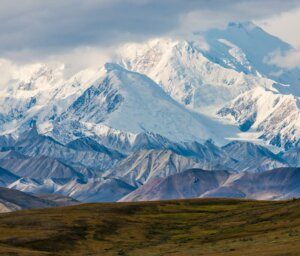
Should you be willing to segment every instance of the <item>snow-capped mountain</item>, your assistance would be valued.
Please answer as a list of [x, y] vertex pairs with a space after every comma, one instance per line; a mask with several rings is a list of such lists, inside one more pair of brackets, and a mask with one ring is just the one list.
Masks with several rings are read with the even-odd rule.
[[[236, 170], [239, 172], [246, 172], [244, 171], [253, 172], [262, 172], [264, 171], [282, 167], [288, 167], [289, 165], [286, 159], [279, 156], [275, 154], [266, 148], [260, 145], [256, 145], [249, 142], [234, 141], [222, 147], [223, 150], [236, 161], [235, 163], [230, 165], [232, 169]], [[298, 166], [293, 164], [290, 166]]]
[[[212, 169], [218, 166], [211, 166], [212, 161], [210, 162], [206, 162], [205, 159], [187, 157], [177, 154], [170, 150], [143, 150], [132, 154], [125, 159], [117, 163], [111, 170], [108, 170], [103, 174], [109, 177], [118, 177], [130, 184], [136, 187], [143, 185], [149, 181], [154, 178], [161, 177], [166, 177], [173, 174], [182, 172], [184, 170], [192, 168], [201, 167], [208, 170]], [[217, 165], [217, 161], [214, 161], [214, 164]]]
[[222, 66], [216, 61], [212, 61], [206, 57], [204, 53], [207, 49], [197, 42], [198, 37], [193, 41], [176, 41], [164, 39], [158, 39], [142, 44], [127, 45], [120, 49], [120, 63], [128, 69], [145, 74], [151, 78], [161, 86], [170, 96], [190, 109], [196, 111], [206, 113], [207, 109], [216, 108], [233, 99], [240, 94], [253, 88], [258, 85], [262, 87], [271, 88], [273, 81], [253, 74], [246, 74], [238, 70]]
[[207, 128], [201, 116], [190, 112], [165, 93], [157, 84], [147, 77], [135, 72], [128, 71], [116, 64], [106, 64], [104, 76], [94, 82], [80, 97], [75, 100], [57, 120], [57, 125], [62, 129], [66, 128], [66, 134], [72, 122], [76, 122], [80, 123], [81, 129], [92, 133], [95, 125], [100, 124], [120, 130], [124, 132], [137, 134], [144, 131], [150, 131], [164, 136], [176, 141], [193, 140], [203, 140], [213, 137], [213, 131]]
[[[299, 102], [300, 90], [299, 83], [300, 73], [299, 69], [286, 70], [277, 66], [268, 64], [268, 58], [276, 51], [287, 51], [293, 48], [279, 39], [268, 34], [258, 27], [251, 23], [230, 23], [225, 31], [215, 29], [202, 33], [195, 34], [194, 39], [190, 41], [166, 39], [157, 39], [141, 44], [128, 44], [119, 50], [120, 58], [119, 62], [128, 69], [143, 73], [150, 77], [162, 87], [169, 95], [189, 109], [213, 117], [217, 114], [223, 118], [223, 122], [231, 123], [232, 118], [243, 132], [252, 128], [252, 133], [240, 133], [235, 136], [247, 139], [258, 139], [279, 147], [294, 147], [299, 141]], [[225, 110], [238, 103], [242, 109], [234, 110], [234, 115]], [[281, 120], [283, 116], [285, 120]]]
[[[281, 167], [298, 167], [300, 136], [299, 83], [300, 69], [286, 70], [268, 62], [275, 51], [289, 51], [291, 46], [270, 35], [251, 23], [230, 23], [226, 29], [196, 33], [189, 39], [158, 38], [142, 43], [129, 43], [116, 50], [116, 57], [102, 67], [83, 70], [69, 78], [65, 78], [63, 65], [55, 63], [26, 65], [17, 67], [10, 81], [0, 88], [0, 185], [32, 193], [52, 193], [71, 196], [84, 201], [117, 201], [135, 190], [153, 193], [149, 189], [162, 181], [173, 184], [183, 180], [183, 172], [191, 168], [199, 168], [214, 171], [223, 170], [231, 176], [241, 172], [258, 173]], [[213, 173], [202, 180], [213, 180], [214, 187], [220, 186], [217, 176]], [[189, 195], [199, 194], [199, 183]], [[279, 154], [269, 151], [273, 148], [284, 151]], [[196, 173], [192, 171], [192, 175], [205, 175], [207, 171]], [[249, 177], [262, 177], [259, 175], [249, 174]], [[178, 175], [173, 178], [167, 178], [171, 175]], [[190, 177], [186, 184], [192, 183]]]
[[268, 64], [267, 58], [276, 50], [287, 51], [292, 47], [270, 35], [251, 23], [230, 23], [225, 30], [211, 30], [204, 33], [196, 33], [191, 40], [160, 38], [141, 43], [133, 43], [125, 45], [117, 50], [116, 64], [110, 63], [99, 69], [86, 69], [68, 79], [63, 76], [64, 66], [59, 64], [38, 64], [21, 67], [16, 70], [11, 81], [1, 89], [0, 128], [2, 134], [14, 133], [15, 136], [35, 123], [40, 133], [45, 133], [64, 143], [84, 136], [93, 137], [99, 142], [122, 143], [125, 148], [132, 145], [138, 134], [148, 132], [161, 135], [174, 141], [203, 141], [211, 138], [219, 144], [225, 144], [227, 138], [258, 139], [279, 147], [291, 148], [299, 142], [299, 82], [300, 73], [299, 69], [285, 70], [274, 65]]
[[17, 134], [27, 129], [31, 126], [33, 122], [38, 124], [39, 131], [44, 133], [53, 129], [51, 121], [54, 119], [82, 93], [89, 84], [89, 80], [93, 78], [93, 71], [83, 71], [66, 81], [63, 76], [64, 66], [56, 64], [49, 65], [47, 64], [37, 64], [35, 65], [28, 65], [18, 68], [13, 75], [13, 79], [8, 82], [7, 86], [1, 86], [0, 91], [0, 100], [1, 104], [0, 115], [0, 121], [1, 125], [0, 130], [2, 134], [15, 133]]
[[0, 110], [2, 134], [15, 133], [15, 136], [35, 125], [41, 133], [46, 133], [64, 143], [83, 136], [92, 136], [100, 140], [106, 135], [121, 136], [121, 139], [132, 143], [139, 133], [148, 132], [159, 134], [176, 141], [202, 141], [211, 138], [224, 143], [224, 133], [232, 135], [231, 131], [224, 130], [223, 134], [215, 132], [220, 129], [220, 124], [200, 114], [190, 112], [164, 92], [155, 82], [146, 76], [135, 72], [129, 71], [116, 64], [107, 64], [97, 73], [97, 78], [93, 77], [89, 80], [85, 76], [79, 81], [80, 73], [67, 81], [62, 80], [60, 71], [55, 72], [45, 67], [38, 67], [37, 71], [33, 73], [31, 78], [14, 81], [8, 87], [3, 89], [0, 99], [2, 107]]
[[204, 34], [205, 39], [210, 47], [209, 51], [204, 53], [207, 57], [225, 67], [239, 71], [241, 71], [246, 74], [252, 74], [268, 78], [276, 82], [273, 86], [281, 93], [286, 94], [292, 94], [298, 97], [300, 96], [299, 80], [300, 76], [300, 72], [299, 68], [289, 69], [285, 69], [270, 63], [269, 60], [274, 53], [279, 52], [283, 53], [289, 50], [293, 49], [293, 47], [276, 37], [269, 34], [251, 22], [238, 23], [232, 22], [228, 24], [227, 29], [213, 29], [206, 32]]
[[285, 95], [272, 92], [258, 87], [239, 96], [230, 103], [217, 112], [220, 116], [233, 118], [239, 126], [241, 131], [245, 132], [250, 131], [256, 138], [265, 140], [271, 144], [279, 147], [288, 148], [296, 146], [300, 143], [300, 110], [297, 104], [298, 100], [292, 95]]
[[146, 185], [154, 179], [166, 178], [174, 174], [179, 174], [190, 168], [203, 168], [207, 170], [225, 170], [230, 173], [243, 172], [261, 172], [278, 167], [295, 166], [292, 161], [289, 165], [290, 158], [288, 154], [284, 160], [285, 153], [281, 156], [274, 154], [265, 147], [246, 142], [233, 142], [222, 148], [209, 141], [202, 144], [197, 142], [187, 143], [177, 143], [166, 138], [152, 134], [141, 134], [137, 136], [131, 149], [122, 153], [98, 143], [92, 139], [86, 137], [72, 141], [64, 145], [47, 136], [38, 134], [35, 128], [22, 134], [10, 144], [6, 144], [0, 153], [0, 185], [25, 192], [37, 194], [46, 193], [56, 194], [73, 197], [78, 200], [89, 201], [115, 201], [120, 199], [138, 188]]
[[297, 148], [293, 148], [287, 151], [282, 153], [281, 156], [283, 158], [287, 161], [286, 162], [292, 166], [300, 166], [300, 147], [295, 147]]

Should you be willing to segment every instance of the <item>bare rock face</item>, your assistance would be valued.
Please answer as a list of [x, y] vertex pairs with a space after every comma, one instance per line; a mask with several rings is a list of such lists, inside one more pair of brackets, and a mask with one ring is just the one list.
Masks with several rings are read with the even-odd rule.
[[133, 154], [116, 164], [112, 169], [107, 171], [106, 175], [110, 177], [119, 177], [126, 181], [134, 186], [140, 186], [147, 183], [149, 181], [154, 178], [165, 177], [178, 173], [190, 168], [202, 167], [203, 168], [208, 166], [204, 161], [199, 160], [196, 158], [191, 158], [182, 156], [175, 153], [169, 150], [144, 150]]
[[220, 187], [208, 192], [204, 193], [201, 197], [228, 197], [245, 198], [265, 200], [271, 200], [286, 199], [295, 198], [300, 196], [299, 181], [300, 183], [300, 168], [280, 168], [272, 170], [259, 173], [249, 173], [247, 172], [233, 175]]
[[300, 196], [299, 181], [300, 183], [300, 168], [280, 168], [259, 173], [253, 173], [245, 172], [237, 174], [230, 174], [224, 171], [205, 171], [198, 169], [187, 170], [179, 174], [172, 175], [165, 178], [156, 178], [151, 180], [147, 183], [123, 198], [119, 201], [139, 201], [158, 200], [173, 199], [194, 198], [198, 197], [205, 198], [209, 197], [234, 198], [241, 198], [265, 200], [272, 200], [296, 198]]
[[201, 196], [204, 193], [208, 191], [216, 188], [223, 184], [229, 177], [229, 173], [225, 171], [206, 171], [199, 169], [191, 169], [178, 174], [171, 175], [165, 178], [155, 178], [144, 185], [130, 194], [121, 199], [120, 201], [146, 201], [157, 200], [176, 199], [193, 198]]
[[266, 148], [262, 146], [253, 143], [242, 141], [234, 141], [230, 143], [222, 147], [222, 148], [226, 153], [237, 161], [233, 164], [230, 165], [231, 168], [239, 172], [249, 171], [250, 172], [262, 172], [267, 170], [271, 170], [275, 168], [286, 167], [290, 166], [286, 160], [272, 152]]

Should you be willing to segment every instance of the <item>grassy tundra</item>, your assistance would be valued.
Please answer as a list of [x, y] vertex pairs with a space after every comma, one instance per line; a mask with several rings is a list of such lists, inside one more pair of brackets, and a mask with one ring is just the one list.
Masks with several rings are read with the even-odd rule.
[[255, 256], [262, 255], [300, 255], [300, 200], [282, 201], [254, 201], [223, 199], [195, 199], [189, 200], [130, 203], [85, 204], [67, 207], [22, 211], [12, 213], [0, 214], [0, 255], [119, 255], [142, 256], [155, 255], [223, 255]]

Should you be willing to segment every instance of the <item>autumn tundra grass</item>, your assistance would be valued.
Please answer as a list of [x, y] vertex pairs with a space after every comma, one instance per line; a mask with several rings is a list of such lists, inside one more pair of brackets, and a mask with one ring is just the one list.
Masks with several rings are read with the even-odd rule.
[[193, 200], [165, 201], [155, 202], [88, 204], [66, 207], [24, 211], [0, 215], [0, 255], [121, 255], [136, 255], [140, 256], [155, 255], [245, 255], [300, 255], [300, 200], [280, 201], [254, 201], [223, 199], [196, 199]]

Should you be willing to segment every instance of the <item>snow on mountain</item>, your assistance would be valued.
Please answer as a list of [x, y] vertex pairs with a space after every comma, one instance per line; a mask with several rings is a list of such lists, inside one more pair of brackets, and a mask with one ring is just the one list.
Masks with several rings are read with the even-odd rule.
[[286, 162], [290, 164], [290, 166], [300, 166], [300, 147], [295, 147], [297, 148], [293, 148], [285, 152], [280, 153], [280, 155]]
[[17, 71], [14, 80], [10, 81], [8, 85], [1, 87], [0, 101], [1, 105], [0, 113], [1, 131], [6, 132], [9, 130], [13, 131], [19, 129], [18, 122], [26, 122], [27, 116], [33, 116], [50, 101], [53, 89], [52, 87], [62, 82], [62, 73], [60, 68], [51, 68], [45, 65], [40, 64], [40, 65], [27, 66]]
[[71, 167], [55, 159], [43, 156], [39, 157], [29, 157], [26, 159], [0, 159], [0, 166], [3, 168], [8, 169], [16, 175], [22, 177], [26, 177], [38, 179], [42, 180], [50, 177], [56, 179], [65, 180], [75, 178], [83, 178], [83, 175], [75, 170]]
[[[270, 35], [252, 23], [247, 21], [246, 23], [230, 23], [226, 29], [213, 29], [206, 32], [195, 34], [194, 38], [189, 41], [160, 38], [139, 44], [128, 44], [119, 50], [119, 63], [128, 69], [145, 74], [155, 81], [173, 98], [191, 110], [200, 112], [213, 118], [219, 110], [237, 101], [244, 107], [249, 106], [240, 112], [235, 112], [235, 118], [240, 126], [242, 133], [237, 133], [234, 137], [241, 137], [245, 139], [249, 139], [249, 134], [243, 134], [255, 115], [265, 119], [269, 116], [268, 120], [257, 121], [259, 128], [256, 134], [252, 133], [251, 138], [265, 141], [280, 147], [288, 147], [296, 145], [299, 139], [299, 98], [300, 94], [299, 83], [300, 73], [299, 69], [286, 70], [268, 63], [268, 58], [276, 51], [287, 51], [293, 48], [276, 37]], [[271, 113], [262, 106], [268, 103], [255, 107], [250, 107], [249, 97], [255, 97], [262, 102], [266, 102], [271, 98], [274, 105], [280, 96], [286, 104], [279, 104], [282, 109], [281, 112]], [[291, 112], [283, 121], [278, 122], [278, 118], [281, 114]], [[229, 118], [222, 118], [222, 122], [231, 123]], [[245, 119], [246, 113], [248, 117], [245, 124], [240, 120]], [[248, 95], [252, 95], [242, 99], [241, 95]], [[204, 39], [206, 43], [204, 47], [201, 43]], [[272, 108], [271, 104], [266, 108]]]
[[[3, 151], [0, 151], [0, 160], [5, 159], [27, 159], [28, 157], [18, 152], [11, 150], [7, 150]], [[10, 146], [9, 148], [11, 148]]]
[[[261, 172], [278, 168], [283, 167], [287, 167], [290, 165], [286, 161], [266, 148], [265, 147], [248, 142], [242, 141], [234, 141], [230, 143], [222, 147], [222, 148], [228, 155], [237, 160], [234, 164], [230, 165], [230, 167], [238, 172], [242, 172], [246, 171], [253, 172]], [[296, 166], [295, 164], [290, 166]]]
[[[98, 69], [85, 69], [69, 78], [64, 77], [64, 66], [56, 63], [18, 66], [7, 85], [1, 85], [0, 93], [0, 165], [6, 168], [0, 170], [0, 184], [31, 193], [55, 193], [72, 196], [83, 201], [116, 201], [137, 188], [150, 188], [164, 180], [162, 192], [174, 185], [174, 196], [187, 192], [187, 196], [200, 195], [201, 186], [192, 184], [193, 191], [179, 188], [180, 179], [190, 185], [196, 173], [190, 172], [186, 180], [182, 171], [193, 167], [214, 170], [261, 172], [278, 167], [296, 166], [300, 136], [299, 83], [300, 69], [287, 70], [268, 63], [268, 59], [276, 51], [289, 51], [291, 46], [270, 35], [251, 23], [230, 23], [226, 29], [215, 29], [193, 35], [191, 40], [159, 38], [142, 43], [129, 43], [117, 50], [117, 59]], [[246, 142], [234, 142], [220, 148], [229, 141], [235, 139], [270, 144], [288, 151], [277, 156], [261, 146]], [[223, 186], [220, 191], [225, 195], [242, 196], [248, 194], [229, 186]], [[260, 175], [246, 174], [254, 181]], [[243, 176], [238, 174], [232, 177], [232, 181]], [[295, 195], [299, 192], [289, 191]]]
[[8, 189], [9, 188], [32, 194], [49, 194], [67, 196], [83, 202], [112, 202], [117, 201], [137, 188], [118, 178], [107, 178], [105, 179], [101, 178], [89, 179], [85, 182], [79, 180], [75, 178], [71, 179], [66, 182], [61, 182], [56, 179], [49, 178], [42, 180], [38, 180], [30, 178], [21, 178], [7, 185]]
[[63, 73], [64, 66], [60, 64], [37, 64], [22, 66], [16, 70], [12, 80], [8, 82], [7, 86], [1, 86], [0, 91], [0, 122], [1, 126], [0, 130], [1, 134], [18, 133], [27, 129], [31, 126], [33, 121], [37, 123], [41, 132], [45, 133], [53, 129], [51, 120], [55, 119], [59, 114], [85, 90], [85, 86], [89, 86], [89, 81], [97, 72], [92, 70], [82, 71], [69, 79], [65, 80]]
[[139, 186], [146, 183], [150, 180], [156, 177], [166, 177], [173, 174], [178, 173], [184, 170], [191, 168], [202, 167], [202, 168], [207, 167], [205, 164], [200, 162], [199, 160], [178, 155], [169, 150], [145, 150], [132, 154], [125, 159], [117, 163], [112, 169], [105, 172], [103, 176], [112, 177], [117, 177], [121, 179], [134, 186]]
[[6, 148], [14, 144], [15, 140], [11, 135], [3, 135], [1, 136], [0, 137], [0, 148]]
[[300, 96], [299, 82], [300, 74], [300, 69], [297, 68], [288, 70], [269, 63], [268, 60], [274, 53], [279, 52], [283, 53], [292, 49], [292, 47], [278, 38], [269, 34], [251, 22], [240, 22], [242, 23], [230, 22], [226, 29], [211, 29], [201, 34], [205, 39], [209, 46], [209, 51], [203, 52], [205, 56], [214, 62], [218, 63], [224, 67], [241, 71], [246, 74], [252, 74], [264, 77], [276, 81], [275, 88], [284, 94], [292, 94], [296, 96]]
[[[88, 140], [84, 138], [69, 143], [71, 144], [64, 145], [55, 140], [51, 137], [44, 135], [38, 133], [35, 127], [27, 132], [20, 134], [19, 139], [15, 143], [13, 149], [17, 152], [27, 156], [35, 157], [37, 158], [31, 158], [30, 162], [39, 157], [48, 157], [47, 163], [55, 159], [69, 166], [73, 166], [76, 171], [90, 178], [91, 177], [97, 176], [100, 171], [109, 168], [117, 161], [125, 157], [121, 153], [107, 148], [101, 152], [99, 148], [102, 145], [98, 144], [98, 150], [91, 148], [87, 149], [89, 143], [92, 144], [93, 140]], [[81, 150], [75, 146], [85, 141], [86, 145]]]
[[191, 145], [178, 145], [174, 148], [170, 147], [169, 149], [159, 150], [155, 149], [138, 151], [129, 155], [128, 157], [120, 161], [110, 169], [104, 172], [103, 177], [116, 177], [121, 179], [134, 186], [139, 187], [144, 184], [155, 178], [160, 178], [169, 176], [186, 170], [192, 168], [200, 168], [206, 170], [229, 170], [233, 172], [242, 172], [246, 171], [253, 172], [261, 172], [276, 168], [289, 166], [284, 160], [270, 151], [265, 147], [246, 142], [235, 141], [230, 143], [222, 148], [219, 148], [210, 142], [207, 142], [203, 145], [195, 143]]
[[[257, 134], [252, 133], [252, 138], [259, 139], [278, 146], [295, 145], [299, 139], [297, 110], [299, 103], [297, 98], [300, 73], [298, 69], [288, 71], [267, 63], [267, 57], [276, 50], [285, 51], [290, 50], [290, 46], [250, 23], [231, 23], [225, 30], [214, 29], [203, 33], [195, 34], [192, 40], [159, 38], [142, 43], [133, 43], [125, 45], [118, 50], [118, 57], [115, 61], [120, 64], [106, 64], [104, 68], [83, 70], [68, 79], [64, 78], [64, 66], [56, 63], [27, 65], [17, 68], [8, 84], [0, 87], [0, 134], [14, 133], [14, 137], [36, 124], [39, 132], [49, 135], [64, 144], [82, 137], [91, 137], [105, 146], [110, 145], [115, 149], [125, 152], [133, 145], [138, 134], [151, 133], [160, 135], [174, 141], [203, 141], [211, 138], [219, 144], [225, 144], [227, 138], [235, 138], [239, 136], [248, 139], [247, 134], [240, 135], [236, 124], [244, 121], [246, 113], [236, 114], [236, 123], [217, 115], [218, 110], [231, 105], [243, 95], [252, 93], [261, 100], [267, 97], [281, 97], [289, 102], [281, 106], [286, 113], [293, 109], [293, 114], [289, 115], [284, 122], [275, 123], [279, 113], [258, 125]], [[264, 116], [264, 110], [259, 107], [246, 111], [249, 116]], [[242, 100], [248, 100], [249, 96]], [[240, 126], [242, 133], [244, 128]]]
[[163, 38], [150, 41], [143, 44], [129, 44], [120, 49], [120, 63], [125, 67], [131, 70], [145, 74], [151, 78], [161, 86], [170, 96], [190, 109], [196, 111], [207, 113], [207, 109], [211, 108], [215, 109], [244, 92], [257, 86], [271, 88], [273, 81], [253, 74], [246, 74], [241, 71], [222, 66], [217, 62], [212, 61], [203, 54], [207, 51], [196, 41], [175, 41]]
[[[286, 70], [274, 65], [268, 64], [267, 57], [276, 51], [287, 51], [293, 48], [276, 37], [270, 35], [249, 21], [244, 23], [230, 23], [226, 29], [212, 29], [205, 32], [195, 34], [192, 40], [176, 40], [165, 38], [161, 38], [138, 44], [127, 44], [119, 49], [119, 61], [124, 67], [147, 75], [155, 81], [175, 99], [195, 110], [202, 106], [222, 104], [243, 92], [258, 86], [264, 88], [286, 92], [288, 86], [290, 93], [299, 96], [300, 91], [298, 85], [300, 74], [300, 69]], [[205, 41], [205, 46], [200, 42]]]
[[[114, 64], [107, 64], [105, 69], [95, 72], [91, 70], [83, 71], [66, 81], [62, 79], [61, 68], [42, 66], [34, 66], [35, 71], [31, 71], [25, 78], [21, 76], [3, 89], [0, 99], [1, 104], [0, 113], [1, 131], [6, 134], [12, 132], [19, 133], [36, 124], [39, 132], [49, 134], [63, 142], [68, 142], [79, 137], [86, 135], [105, 139], [109, 135], [113, 140], [120, 136], [120, 140], [127, 140], [129, 144], [138, 133], [146, 131], [154, 132], [180, 140], [195, 138], [199, 139], [211, 137], [200, 121], [200, 116], [196, 117], [189, 113], [169, 97], [152, 81], [148, 78], [139, 74], [127, 71]], [[179, 123], [191, 123], [193, 127], [186, 136], [178, 126], [172, 124], [177, 118]], [[120, 103], [123, 107], [116, 111]], [[122, 111], [119, 116], [115, 113]], [[167, 129], [167, 124], [171, 128]], [[126, 111], [127, 115], [123, 115]]]
[[32, 178], [25, 178], [23, 177], [8, 185], [7, 187], [13, 189], [28, 193], [35, 193], [39, 194], [48, 193], [55, 193], [61, 186], [61, 185], [54, 182], [51, 178], [40, 181], [37, 180]]
[[[106, 64], [106, 68], [105, 75], [95, 82], [75, 101], [69, 107], [59, 118], [56, 124], [65, 134], [74, 131], [79, 134], [88, 134], [91, 136], [97, 136], [97, 124], [103, 125], [132, 134], [136, 134], [149, 131], [163, 136], [175, 141], [201, 141], [212, 138], [218, 141], [223, 141], [224, 137], [219, 133], [215, 133], [213, 129], [220, 129], [220, 125], [200, 114], [192, 113], [179, 104], [166, 94], [157, 84], [147, 77], [138, 73], [129, 71], [116, 64]], [[224, 132], [231, 133], [230, 129]], [[79, 130], [75, 130], [77, 126]]]
[[236, 121], [239, 126], [241, 131], [257, 132], [258, 138], [269, 142], [270, 144], [287, 149], [291, 147], [296, 146], [300, 143], [300, 110], [297, 104], [297, 100], [294, 96], [275, 93], [258, 87], [241, 95], [229, 104], [221, 109], [218, 113], [221, 116], [226, 117], [230, 116]]

